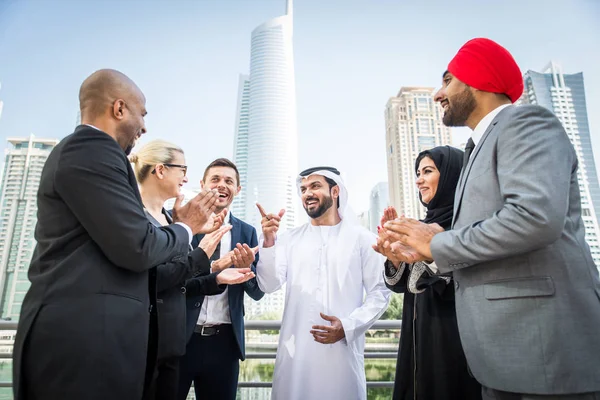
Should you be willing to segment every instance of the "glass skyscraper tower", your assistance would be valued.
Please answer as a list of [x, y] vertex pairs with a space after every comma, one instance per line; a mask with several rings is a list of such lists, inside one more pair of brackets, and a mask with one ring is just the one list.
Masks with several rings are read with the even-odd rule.
[[583, 73], [569, 74], [564, 74], [560, 65], [551, 61], [543, 72], [527, 71], [524, 77], [525, 89], [520, 101], [526, 104], [538, 104], [552, 111], [561, 122], [576, 151], [579, 163], [578, 176], [582, 207], [582, 215], [586, 232], [586, 240], [590, 247], [596, 265], [600, 267], [600, 245], [599, 241], [600, 233], [597, 213], [600, 209], [600, 191], [594, 157], [592, 150], [591, 135], [588, 121], [584, 85]]

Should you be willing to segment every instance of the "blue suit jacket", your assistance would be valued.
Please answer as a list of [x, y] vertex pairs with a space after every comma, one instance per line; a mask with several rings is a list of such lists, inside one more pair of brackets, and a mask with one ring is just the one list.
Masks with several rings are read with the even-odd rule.
[[[242, 284], [228, 286], [228, 296], [230, 316], [233, 330], [239, 349], [239, 356], [240, 360], [245, 360], [244, 309], [244, 292], [248, 294], [253, 300], [259, 300], [265, 295], [259, 288], [256, 278], [254, 278]], [[230, 214], [230, 222], [232, 226], [231, 233], [232, 236], [231, 245], [233, 249], [237, 243], [246, 244], [252, 248], [258, 245], [258, 240], [255, 228]], [[201, 307], [205, 297], [204, 295], [187, 297], [187, 334], [188, 342], [192, 335], [200, 313]], [[196, 235], [191, 243], [194, 248], [198, 246], [203, 235]], [[257, 263], [260, 255], [257, 253], [251, 269], [255, 272]]]

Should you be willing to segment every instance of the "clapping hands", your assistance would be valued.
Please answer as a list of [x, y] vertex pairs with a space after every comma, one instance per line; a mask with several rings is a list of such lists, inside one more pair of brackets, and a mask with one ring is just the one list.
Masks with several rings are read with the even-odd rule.
[[410, 219], [405, 218], [403, 214], [400, 218], [394, 207], [387, 207], [384, 211], [378, 230], [378, 234], [377, 243], [372, 246], [374, 250], [383, 255], [393, 263], [397, 268], [402, 262], [411, 263], [428, 259], [424, 255], [420, 254], [417, 249], [405, 243], [399, 238], [403, 237], [396, 230], [398, 226], [406, 226], [404, 225], [397, 225], [404, 221], [415, 221]]

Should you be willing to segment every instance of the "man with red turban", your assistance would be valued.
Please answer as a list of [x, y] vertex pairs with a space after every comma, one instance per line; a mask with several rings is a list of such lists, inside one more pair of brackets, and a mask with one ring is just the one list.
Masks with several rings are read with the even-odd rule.
[[429, 261], [432, 273], [453, 274], [459, 332], [466, 357], [473, 375], [483, 385], [483, 399], [600, 399], [600, 374], [598, 364], [600, 357], [600, 279], [585, 238], [578, 179], [578, 160], [574, 149], [562, 125], [552, 112], [538, 105], [512, 105], [523, 93], [523, 81], [519, 68], [507, 49], [488, 39], [478, 38], [467, 42], [450, 62], [443, 76], [443, 85], [434, 98], [444, 109], [443, 123], [448, 126], [467, 126], [473, 130], [465, 151], [465, 161], [456, 192], [452, 229], [445, 231], [439, 226], [402, 218], [385, 223], [382, 237], [392, 238], [385, 250], [408, 262]]

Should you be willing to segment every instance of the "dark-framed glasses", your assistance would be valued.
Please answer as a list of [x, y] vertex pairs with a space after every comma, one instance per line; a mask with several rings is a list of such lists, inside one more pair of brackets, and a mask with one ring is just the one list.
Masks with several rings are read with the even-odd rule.
[[[183, 172], [183, 175], [186, 176], [187, 172], [187, 165], [176, 164], [166, 163], [165, 163], [161, 165], [163, 165], [166, 167], [170, 167], [181, 168]], [[152, 174], [155, 174], [156, 170], [155, 168], [152, 172]]]

